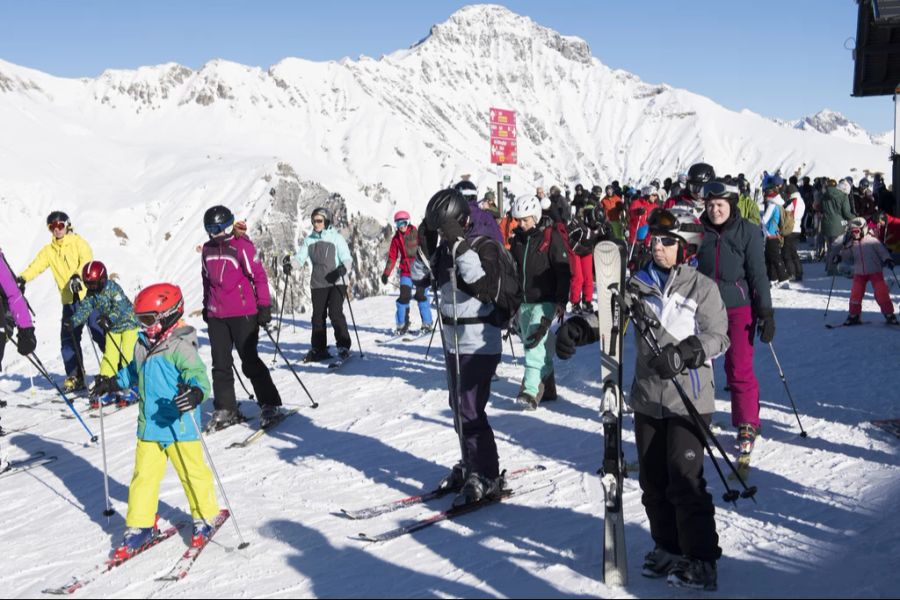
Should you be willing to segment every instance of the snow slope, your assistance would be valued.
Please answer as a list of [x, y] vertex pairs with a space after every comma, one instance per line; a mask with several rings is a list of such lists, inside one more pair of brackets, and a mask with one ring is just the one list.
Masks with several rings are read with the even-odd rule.
[[[457, 458], [458, 446], [447, 405], [442, 362], [423, 359], [427, 338], [411, 344], [375, 345], [392, 318], [393, 298], [385, 295], [353, 303], [366, 358], [350, 362], [338, 373], [326, 374], [322, 366], [302, 366], [301, 376], [321, 406], [313, 411], [289, 371], [278, 361], [273, 376], [288, 405], [302, 408], [269, 437], [245, 450], [225, 449], [250, 431], [241, 425], [207, 438], [249, 548], [239, 552], [233, 526], [223, 529], [186, 579], [165, 589], [155, 581], [176, 559], [185, 541], [175, 538], [97, 581], [79, 595], [106, 597], [610, 597], [684, 597], [661, 582], [641, 578], [638, 567], [650, 543], [635, 473], [626, 481], [625, 507], [630, 583], [624, 590], [607, 589], [602, 582], [602, 492], [595, 472], [601, 461], [602, 439], [598, 414], [597, 351], [583, 347], [571, 362], [556, 361], [561, 400], [527, 413], [513, 402], [522, 368], [506, 353], [488, 410], [505, 468], [541, 463], [553, 485], [458, 520], [377, 546], [349, 539], [361, 531], [376, 533], [427, 511], [416, 507], [367, 521], [347, 521], [333, 513], [406, 496], [436, 482]], [[825, 330], [822, 318], [830, 282], [819, 265], [807, 265], [807, 281], [794, 289], [773, 291], [779, 325], [775, 343], [809, 438], [801, 437], [770, 354], [760, 347], [755, 365], [761, 382], [763, 429], [751, 482], [759, 487], [756, 504], [745, 500], [734, 507], [721, 501], [723, 488], [707, 460], [707, 477], [715, 499], [723, 556], [719, 564], [720, 591], [703, 597], [872, 597], [894, 595], [900, 584], [895, 558], [900, 526], [893, 516], [900, 497], [898, 440], [867, 424], [867, 420], [900, 415], [896, 407], [898, 331], [883, 327], [873, 300], [866, 300], [864, 317], [874, 323], [853, 329]], [[106, 418], [111, 492], [116, 515], [105, 519], [100, 452], [74, 420], [61, 418], [61, 405], [48, 403], [29, 410], [18, 405], [53, 397], [14, 351], [8, 353], [0, 386], [4, 427], [34, 426], [2, 439], [3, 451], [16, 458], [41, 449], [60, 458], [49, 466], [0, 480], [0, 549], [5, 561], [0, 586], [9, 597], [30, 597], [94, 565], [121, 536], [134, 451], [134, 408]], [[160, 515], [169, 522], [188, 519], [183, 491], [171, 469], [162, 485]], [[281, 334], [286, 353], [295, 362], [308, 347], [308, 318], [298, 315]], [[850, 281], [838, 279], [827, 320], [840, 321], [846, 308]], [[53, 336], [42, 336], [37, 352], [55, 374], [62, 369]], [[626, 420], [626, 460], [635, 461], [631, 420]], [[714, 421], [729, 426], [728, 403], [719, 400]], [[726, 430], [719, 438], [731, 450], [731, 433]], [[256, 415], [256, 407], [244, 401], [244, 411]], [[626, 357], [634, 360], [629, 335]], [[202, 329], [204, 359], [210, 357]], [[95, 361], [86, 346], [88, 368]]]

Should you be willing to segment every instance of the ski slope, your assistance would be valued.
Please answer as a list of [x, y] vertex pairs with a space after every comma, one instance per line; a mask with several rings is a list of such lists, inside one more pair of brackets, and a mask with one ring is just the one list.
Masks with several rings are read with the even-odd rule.
[[[185, 547], [187, 531], [93, 582], [79, 597], [684, 597], [661, 581], [640, 577], [640, 563], [651, 545], [635, 473], [626, 481], [624, 494], [630, 582], [625, 589], [609, 589], [602, 583], [602, 493], [596, 473], [603, 452], [597, 397], [599, 355], [595, 347], [582, 348], [571, 361], [556, 361], [560, 400], [528, 413], [514, 403], [521, 371], [522, 345], [515, 345], [516, 363], [506, 349], [488, 411], [497, 438], [502, 466], [509, 469], [541, 463], [550, 486], [390, 542], [372, 545], [349, 539], [361, 532], [378, 533], [450, 503], [447, 498], [364, 521], [350, 521], [335, 514], [342, 508], [359, 508], [413, 494], [436, 483], [458, 458], [458, 441], [452, 429], [438, 340], [426, 361], [427, 337], [412, 343], [375, 344], [393, 320], [393, 296], [380, 296], [352, 303], [366, 357], [353, 359], [336, 373], [298, 363], [309, 342], [308, 315], [287, 316], [280, 343], [321, 407], [314, 410], [280, 358], [273, 373], [286, 404], [301, 410], [256, 444], [242, 450], [225, 449], [251, 432], [247, 426], [236, 426], [206, 438], [249, 549], [241, 551], [232, 523], [227, 523], [184, 580], [165, 587], [153, 579], [169, 570]], [[900, 525], [894, 516], [900, 497], [900, 441], [866, 423], [875, 418], [899, 417], [897, 359], [900, 330], [885, 328], [870, 295], [864, 304], [864, 327], [827, 330], [822, 322], [830, 280], [816, 264], [806, 265], [807, 281], [791, 290], [773, 290], [778, 331], [774, 342], [809, 437], [802, 439], [772, 358], [764, 347], [758, 347], [756, 364], [761, 386], [763, 428], [750, 481], [759, 488], [756, 504], [742, 499], [736, 507], [722, 502], [723, 487], [707, 459], [707, 478], [716, 502], [718, 528], [724, 554], [719, 564], [719, 591], [703, 597], [866, 597], [895, 595], [900, 586], [895, 554]], [[122, 536], [135, 442], [135, 408], [105, 418], [113, 517], [105, 518], [101, 452], [74, 420], [62, 418], [63, 405], [48, 402], [53, 396], [12, 348], [8, 348], [0, 390], [4, 428], [31, 427], [1, 439], [2, 451], [14, 460], [40, 450], [60, 458], [47, 466], [0, 479], [0, 553], [4, 558], [0, 587], [8, 597], [39, 597], [43, 588], [60, 585], [101, 561]], [[39, 356], [58, 377], [62, 369], [54, 332], [58, 308], [56, 298], [40, 298]], [[162, 483], [159, 511], [164, 522], [189, 521], [186, 498], [172, 469]], [[844, 319], [851, 282], [838, 278], [829, 313], [829, 323]], [[626, 461], [636, 462], [631, 418], [625, 420]], [[719, 400], [714, 422], [730, 424], [729, 403]], [[628, 334], [625, 365], [633, 366], [632, 336]], [[719, 438], [732, 453], [733, 436], [729, 428]], [[86, 340], [84, 350], [89, 372], [96, 363]], [[209, 349], [201, 326], [202, 354], [209, 365]], [[264, 360], [271, 364], [272, 346], [262, 343]], [[257, 415], [255, 404], [243, 401], [244, 412]], [[99, 431], [99, 419], [86, 417], [89, 426]], [[31, 410], [20, 405], [48, 399]], [[720, 363], [716, 380], [725, 382]]]

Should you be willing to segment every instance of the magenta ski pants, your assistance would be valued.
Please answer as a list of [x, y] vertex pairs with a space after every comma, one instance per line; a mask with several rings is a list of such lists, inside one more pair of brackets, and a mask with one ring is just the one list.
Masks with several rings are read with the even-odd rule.
[[728, 335], [731, 345], [726, 352], [724, 366], [728, 384], [731, 390], [732, 424], [736, 427], [743, 423], [749, 423], [758, 429], [760, 425], [759, 410], [759, 386], [753, 369], [753, 341], [756, 329], [751, 307], [747, 305], [727, 309], [728, 319]]

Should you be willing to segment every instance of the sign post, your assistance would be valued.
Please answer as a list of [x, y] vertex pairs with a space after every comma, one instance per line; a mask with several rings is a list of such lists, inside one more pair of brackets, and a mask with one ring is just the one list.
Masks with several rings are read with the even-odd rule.
[[504, 179], [502, 169], [504, 164], [517, 165], [516, 111], [493, 108], [489, 109], [490, 117], [490, 141], [491, 163], [498, 165], [497, 198], [499, 211], [501, 215], [505, 214], [503, 208], [503, 183]]

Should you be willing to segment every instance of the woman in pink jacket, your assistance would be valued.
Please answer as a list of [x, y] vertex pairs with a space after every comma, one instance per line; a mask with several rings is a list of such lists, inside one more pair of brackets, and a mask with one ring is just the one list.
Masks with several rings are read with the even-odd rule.
[[852, 259], [854, 263], [854, 273], [849, 306], [849, 315], [844, 325], [861, 325], [860, 315], [862, 310], [862, 302], [868, 282], [872, 283], [875, 297], [888, 325], [899, 325], [882, 271], [884, 267], [893, 269], [895, 264], [885, 246], [874, 237], [867, 235], [867, 226], [864, 218], [856, 217], [849, 222], [842, 251], [839, 256], [840, 260]]

